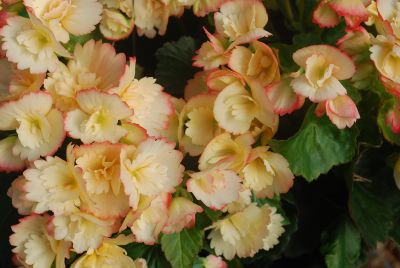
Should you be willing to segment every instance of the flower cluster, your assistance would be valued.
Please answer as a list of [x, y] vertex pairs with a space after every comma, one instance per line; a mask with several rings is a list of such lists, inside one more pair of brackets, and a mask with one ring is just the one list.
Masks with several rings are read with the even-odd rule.
[[[3, 54], [0, 61], [3, 74], [1, 86], [0, 130], [9, 132], [0, 142], [0, 169], [4, 172], [24, 171], [12, 184], [8, 192], [13, 204], [24, 217], [14, 226], [10, 240], [17, 264], [27, 267], [65, 267], [65, 258], [78, 254], [71, 267], [147, 267], [144, 259], [131, 260], [123, 246], [133, 242], [151, 245], [159, 242], [160, 234], [173, 234], [195, 225], [196, 215], [207, 209], [220, 211], [220, 216], [205, 229], [215, 254], [229, 260], [235, 257], [251, 257], [261, 249], [268, 250], [275, 246], [283, 232], [284, 217], [272, 205], [256, 203], [258, 199], [277, 197], [291, 189], [294, 177], [285, 158], [265, 145], [277, 130], [279, 119], [273, 108], [276, 101], [264, 89], [281, 79], [277, 56], [271, 48], [257, 39], [271, 35], [263, 29], [269, 20], [262, 2], [238, 0], [225, 3], [221, 1], [168, 1], [156, 0], [146, 1], [48, 0], [28, 0], [23, 3], [27, 11], [27, 18], [8, 11], [0, 32]], [[65, 47], [72, 37], [91, 33], [97, 27], [106, 39], [116, 40], [128, 36], [136, 24], [139, 35], [154, 36], [156, 32], [164, 34], [169, 15], [179, 16], [190, 5], [199, 17], [215, 10], [216, 34], [206, 32], [210, 40], [203, 44], [194, 60], [194, 65], [204, 67], [187, 85], [184, 99], [173, 98], [151, 77], [135, 77], [136, 60], [116, 52], [113, 46], [100, 40], [77, 43], [70, 52]], [[200, 260], [205, 267], [227, 267], [222, 258], [211, 255]], [[188, 171], [182, 163], [184, 155], [199, 158], [197, 168]]]

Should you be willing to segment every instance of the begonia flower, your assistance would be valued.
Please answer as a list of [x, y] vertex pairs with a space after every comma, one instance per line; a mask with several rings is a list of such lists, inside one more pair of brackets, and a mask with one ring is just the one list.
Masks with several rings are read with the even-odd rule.
[[268, 205], [264, 205], [263, 207], [258, 207], [253, 203], [241, 211], [236, 213], [235, 213], [213, 223], [209, 228], [212, 229], [207, 239], [211, 239], [210, 245], [215, 251], [216, 255], [222, 255], [228, 260], [233, 259], [236, 255], [240, 258], [251, 257], [264, 247], [263, 238], [268, 235], [268, 225], [270, 221], [270, 209]]
[[375, 39], [372, 40], [372, 47], [370, 48], [371, 54], [371, 60], [374, 62], [375, 66], [381, 75], [397, 83], [400, 83], [400, 73], [399, 69], [400, 63], [400, 44], [398, 40], [391, 36], [378, 35]]
[[25, 185], [26, 197], [29, 200], [35, 203], [33, 210], [36, 213], [42, 213], [49, 210], [57, 215], [77, 211], [81, 202], [80, 195], [80, 187], [76, 179], [74, 172], [69, 164], [65, 161], [57, 157], [52, 157], [48, 156], [45, 160], [36, 160], [31, 168], [25, 170], [23, 174], [26, 179]]
[[[131, 13], [131, 17], [127, 16], [118, 9], [105, 8], [103, 10], [102, 17], [99, 28], [101, 32], [104, 37], [110, 40], [114, 40], [114, 41], [123, 39], [128, 37], [132, 32], [134, 28], [134, 19]], [[131, 12], [133, 13], [133, 6]]]
[[218, 33], [228, 38], [231, 42], [235, 41], [239, 41], [239, 43], [246, 43], [262, 37], [267, 37], [271, 34], [263, 29], [268, 21], [268, 16], [265, 8], [261, 1], [255, 0], [236, 0], [234, 1], [229, 1], [221, 5], [219, 12], [214, 13], [214, 18], [216, 30]]
[[187, 189], [199, 200], [209, 207], [216, 210], [220, 210], [230, 203], [239, 200], [239, 192], [241, 188], [241, 179], [235, 171], [220, 169], [216, 168], [189, 174], [191, 178], [187, 182]]
[[181, 231], [185, 228], [190, 228], [194, 227], [195, 223], [195, 219], [196, 213], [200, 213], [204, 210], [200, 207], [187, 199], [183, 197], [176, 197], [172, 199], [172, 200], [168, 208], [168, 219], [165, 225], [162, 230], [162, 232], [167, 234], [176, 233]]
[[22, 215], [28, 215], [33, 213], [33, 209], [36, 203], [31, 201], [26, 198], [26, 183], [27, 181], [24, 176], [21, 175], [16, 178], [12, 183], [10, 187], [7, 192], [7, 195], [11, 198], [13, 207], [17, 209], [19, 214]]
[[156, 34], [163, 35], [165, 34], [170, 14], [169, 6], [165, 4], [162, 0], [134, 0], [134, 10], [135, 24], [137, 28], [137, 31], [140, 36], [144, 35], [149, 38], [154, 38]]
[[255, 195], [259, 198], [266, 198], [264, 197], [272, 198], [276, 195], [288, 192], [293, 184], [294, 175], [289, 168], [289, 164], [285, 158], [280, 154], [268, 151], [268, 147], [258, 147], [253, 149], [249, 157], [248, 164], [243, 169], [244, 184], [254, 191]]
[[70, 241], [73, 245], [72, 248], [77, 253], [82, 253], [88, 250], [95, 250], [101, 246], [104, 238], [109, 237], [112, 233], [116, 231], [116, 226], [114, 221], [109, 219], [103, 220], [92, 215], [82, 212], [76, 212], [71, 214], [57, 215], [53, 217], [50, 223], [50, 228], [54, 233], [54, 237], [58, 240]]
[[102, 267], [141, 268], [147, 268], [146, 260], [140, 258], [135, 260], [128, 256], [126, 250], [119, 246], [112, 243], [104, 242], [101, 247], [98, 248], [91, 252], [87, 252], [72, 263], [71, 268], [93, 268]]
[[252, 80], [258, 80], [264, 88], [273, 82], [276, 82], [280, 80], [280, 73], [278, 60], [271, 48], [267, 45], [261, 42], [257, 41], [253, 41], [249, 48], [242, 46], [238, 46], [233, 49], [229, 61], [229, 67], [234, 71], [242, 75], [245, 79]]
[[83, 45], [77, 44], [74, 50], [74, 59], [69, 61], [66, 65], [59, 63], [55, 71], [49, 74], [44, 83], [45, 89], [51, 93], [57, 108], [63, 111], [69, 111], [77, 107], [76, 103], [75, 96], [80, 90], [89, 89], [96, 89], [100, 91], [105, 91], [118, 85], [120, 78], [123, 75], [126, 57], [123, 53], [116, 54], [114, 47], [109, 44], [98, 41], [90, 40]]
[[262, 123], [268, 126], [273, 126], [278, 119], [276, 114], [272, 111], [272, 106], [268, 97], [263, 87], [256, 81], [250, 81], [250, 93], [241, 83], [236, 82], [228, 86], [218, 94], [214, 104], [214, 116], [220, 127], [229, 132], [236, 134], [243, 134], [249, 130], [254, 119], [258, 120]]
[[326, 101], [325, 104], [326, 113], [332, 123], [336, 125], [340, 129], [347, 127], [352, 127], [352, 126], [360, 116], [356, 106], [352, 99], [349, 96], [346, 95], [342, 96], [338, 96], [334, 99]]
[[339, 95], [345, 95], [347, 91], [340, 82], [340, 80], [350, 79], [355, 72], [355, 67], [351, 58], [336, 48], [328, 45], [313, 45], [297, 50], [293, 55], [293, 59], [299, 66], [305, 70], [305, 73], [300, 75], [292, 80], [291, 85], [296, 93], [309, 98], [314, 102], [319, 102], [332, 99]]
[[216, 70], [211, 72], [207, 77], [207, 82], [208, 92], [217, 94], [220, 92], [225, 88], [235, 82], [239, 82], [244, 86], [245, 86], [245, 82], [242, 76], [239, 74], [233, 71], [226, 69], [222, 69], [224, 70]]
[[117, 124], [122, 120], [126, 120], [132, 115], [133, 111], [115, 94], [108, 94], [93, 90], [85, 90], [77, 92], [76, 99], [79, 108], [68, 112], [65, 119], [65, 127], [69, 135], [74, 138], [80, 139], [83, 143], [100, 142], [108, 141], [112, 143], [118, 142], [121, 138], [127, 134], [127, 130]]
[[179, 116], [178, 138], [180, 147], [182, 147], [183, 151], [188, 153], [192, 156], [196, 156], [201, 154], [204, 148], [208, 143], [212, 139], [221, 132], [220, 128], [214, 118], [213, 111], [215, 96], [210, 94], [202, 94], [191, 98], [184, 106]]
[[18, 68], [22, 70], [29, 69], [31, 73], [44, 73], [47, 71], [54, 72], [59, 62], [58, 56], [66, 57], [70, 56], [69, 52], [58, 42], [52, 32], [37, 19], [34, 15], [30, 15], [30, 19], [18, 16], [10, 17], [7, 21], [7, 25], [0, 30], [0, 35], [3, 41], [2, 48], [6, 53], [8, 60], [17, 64]]
[[199, 162], [199, 169], [202, 171], [216, 167], [222, 166], [226, 169], [230, 169], [239, 172], [244, 165], [245, 165], [251, 150], [251, 146], [254, 142], [253, 137], [249, 134], [244, 134], [239, 136], [235, 138], [228, 133], [224, 133], [217, 136], [208, 143], [200, 157]]
[[71, 0], [67, 1], [63, 0], [24, 0], [25, 6], [47, 27], [51, 30], [58, 42], [59, 41], [65, 43], [69, 41], [69, 33], [77, 36], [89, 33], [95, 29], [95, 25], [98, 24], [101, 18], [102, 6], [97, 0]]
[[10, 237], [10, 244], [15, 247], [12, 250], [16, 255], [17, 260], [25, 266], [23, 267], [46, 268], [52, 267], [53, 263], [55, 268], [65, 268], [64, 260], [69, 254], [69, 242], [56, 240], [49, 232], [47, 228], [47, 224], [50, 219], [50, 215], [40, 215], [34, 214], [21, 219], [19, 223], [11, 227], [13, 233]]
[[208, 91], [207, 78], [210, 73], [212, 73], [212, 71], [201, 71], [195, 73], [193, 78], [189, 80], [188, 81], [184, 89], [184, 100], [188, 100], [193, 97], [200, 94], [205, 93]]
[[[62, 114], [56, 109], [52, 108], [52, 99], [50, 95], [42, 91], [38, 91], [24, 95], [20, 99], [3, 103], [0, 107], [0, 130], [16, 130], [17, 138], [10, 138], [7, 144], [8, 148], [13, 148], [7, 152], [11, 153], [14, 157], [8, 160], [15, 160], [14, 164], [17, 168], [22, 163], [15, 162], [17, 157], [23, 160], [27, 160], [31, 161], [37, 159], [41, 156], [47, 156], [55, 153], [65, 138], [65, 134]], [[8, 166], [8, 170], [12, 170], [12, 162], [4, 165]]]
[[144, 128], [150, 136], [160, 136], [160, 131], [167, 129], [168, 127], [169, 120], [174, 111], [174, 108], [171, 100], [171, 96], [164, 92], [162, 87], [159, 84], [155, 83], [156, 79], [149, 77], [144, 77], [140, 79], [135, 79], [135, 72], [136, 60], [131, 57], [129, 66], [126, 66], [124, 74], [121, 78], [118, 86], [109, 90], [109, 92], [118, 94], [121, 98], [130, 108], [134, 110], [134, 114], [129, 118], [129, 122], [138, 124]]
[[160, 140], [149, 138], [143, 142], [136, 148], [132, 146], [122, 148], [121, 153], [121, 179], [125, 188], [125, 192], [129, 197], [130, 204], [133, 209], [137, 208], [139, 194], [154, 196], [166, 192], [173, 192], [176, 186], [181, 183], [183, 174], [184, 167], [180, 163], [183, 157], [181, 152], [174, 149], [175, 144]]

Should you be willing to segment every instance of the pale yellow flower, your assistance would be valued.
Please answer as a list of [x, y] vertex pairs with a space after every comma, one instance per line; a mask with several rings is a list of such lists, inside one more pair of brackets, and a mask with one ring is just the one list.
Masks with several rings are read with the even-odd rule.
[[262, 37], [266, 37], [270, 35], [264, 28], [268, 21], [268, 16], [265, 8], [262, 2], [257, 0], [235, 0], [233, 1], [229, 1], [221, 5], [220, 11], [214, 14], [215, 26], [218, 33], [226, 37], [231, 41], [240, 41], [240, 43], [245, 43]]
[[169, 120], [175, 110], [171, 101], [171, 96], [164, 92], [162, 87], [159, 84], [155, 83], [156, 79], [149, 77], [144, 77], [140, 79], [135, 79], [135, 71], [136, 61], [132, 57], [130, 60], [130, 65], [125, 67], [125, 72], [121, 78], [118, 86], [109, 90], [109, 92], [118, 94], [125, 103], [134, 111], [133, 115], [129, 118], [129, 122], [138, 124], [147, 130], [147, 133], [151, 136], [159, 137], [162, 131], [168, 128]]
[[4, 103], [0, 106], [0, 130], [16, 130], [17, 135], [13, 145], [7, 144], [12, 146], [11, 154], [22, 159], [31, 161], [43, 156], [51, 155], [56, 151], [64, 140], [65, 134], [62, 114], [56, 109], [52, 109], [52, 99], [50, 95], [40, 91], [36, 91], [25, 95], [17, 101], [12, 101]]
[[12, 205], [17, 209], [19, 214], [22, 215], [28, 215], [33, 213], [33, 209], [36, 203], [31, 201], [26, 198], [26, 181], [25, 177], [21, 175], [14, 180], [11, 185], [7, 192], [7, 194], [12, 200]]
[[47, 157], [46, 160], [36, 160], [32, 168], [25, 170], [23, 174], [26, 179], [25, 186], [27, 200], [34, 202], [35, 204], [33, 211], [37, 213], [42, 213], [49, 210], [57, 215], [77, 211], [81, 202], [80, 195], [80, 189], [74, 173], [69, 164], [65, 161], [57, 157]]
[[269, 222], [267, 227], [268, 231], [268, 234], [263, 238], [263, 242], [264, 244], [263, 249], [268, 251], [269, 250], [279, 243], [279, 238], [285, 231], [283, 227], [282, 227], [284, 219], [281, 215], [277, 213], [277, 208], [268, 206], [269, 210]]
[[282, 193], [286, 193], [292, 187], [294, 176], [289, 168], [289, 164], [285, 158], [282, 155], [268, 151], [268, 147], [258, 147], [253, 149], [250, 155], [248, 164], [243, 169], [244, 184], [248, 187], [253, 190], [257, 197], [262, 198], [266, 197], [271, 198]]
[[242, 134], [246, 132], [250, 129], [252, 122], [256, 119], [265, 125], [271, 127], [275, 125], [278, 117], [272, 110], [272, 106], [268, 97], [264, 89], [258, 81], [248, 81], [250, 86], [250, 92], [239, 82], [234, 82], [222, 90], [218, 95], [215, 101], [214, 108], [214, 116], [220, 127], [229, 132], [236, 134]]
[[11, 17], [7, 20], [7, 24], [1, 29], [0, 33], [3, 43], [2, 48], [6, 53], [8, 60], [17, 64], [18, 68], [22, 70], [29, 69], [31, 73], [43, 73], [47, 71], [54, 72], [59, 62], [58, 56], [66, 57], [70, 56], [68, 52], [55, 38], [52, 32], [37, 19], [34, 15], [30, 15], [30, 19], [17, 16]]
[[116, 54], [114, 47], [112, 45], [98, 41], [90, 40], [82, 46], [78, 43], [75, 47], [74, 52], [74, 59], [69, 61], [66, 65], [59, 63], [55, 71], [49, 74], [44, 83], [45, 89], [51, 93], [57, 107], [63, 111], [69, 111], [76, 108], [76, 103], [75, 96], [78, 91], [85, 89], [96, 89], [100, 91], [105, 91], [110, 88], [118, 85], [120, 79], [123, 73], [126, 59], [123, 53]]
[[195, 222], [195, 217], [196, 213], [200, 213], [204, 210], [200, 207], [187, 199], [183, 197], [176, 197], [172, 199], [172, 200], [168, 208], [168, 219], [165, 225], [162, 230], [162, 232], [167, 234], [179, 232], [186, 228], [190, 228], [194, 226]]
[[257, 41], [253, 41], [249, 48], [242, 46], [238, 46], [232, 50], [232, 54], [229, 60], [229, 67], [240, 74], [246, 79], [251, 80], [256, 80], [260, 82], [263, 87], [265, 87], [272, 83], [280, 80], [280, 76], [279, 65], [278, 60], [271, 48], [267, 45], [261, 42]]
[[125, 193], [129, 195], [131, 208], [136, 209], [139, 201], [139, 194], [154, 196], [167, 192], [174, 192], [176, 186], [181, 183], [184, 168], [180, 163], [183, 157], [181, 152], [174, 149], [175, 144], [160, 140], [150, 138], [143, 142], [136, 148], [132, 146], [122, 148], [121, 155], [121, 180], [125, 187]]
[[127, 134], [127, 130], [118, 124], [119, 121], [128, 119], [132, 115], [133, 111], [120, 99], [118, 95], [113, 94], [113, 95], [104, 93], [94, 90], [85, 90], [77, 93], [76, 98], [79, 108], [71, 111], [67, 113], [65, 121], [65, 127], [71, 137], [79, 139], [84, 143], [99, 142], [109, 141], [109, 142], [114, 143], [118, 142], [121, 138]]
[[100, 218], [108, 218], [121, 217], [125, 216], [129, 209], [128, 197], [125, 195], [123, 186], [120, 179], [120, 156], [121, 144], [99, 143], [94, 143], [89, 145], [82, 145], [73, 149], [74, 158], [78, 169], [78, 173], [82, 179], [83, 184], [86, 192], [87, 197], [81, 205], [80, 210], [87, 211]]
[[207, 85], [209, 92], [211, 92], [217, 94], [227, 87], [228, 86], [236, 82], [238, 82], [244, 86], [245, 84], [244, 78], [239, 74], [235, 72], [228, 69], [224, 69], [220, 70], [215, 70], [210, 73], [207, 77]]
[[179, 144], [185, 152], [189, 153], [192, 156], [196, 156], [201, 154], [205, 147], [215, 136], [221, 132], [221, 130], [218, 126], [218, 124], [214, 118], [213, 109], [215, 98], [215, 96], [211, 94], [202, 94], [193, 97], [185, 104], [179, 116], [178, 137]]
[[[118, 40], [126, 38], [131, 34], [134, 28], [134, 21], [133, 17], [128, 17], [118, 9], [110, 8], [103, 9], [102, 18], [99, 29], [105, 38], [112, 40]], [[133, 5], [132, 1], [129, 2]], [[133, 14], [133, 8], [132, 10]]]
[[236, 172], [230, 170], [220, 169], [211, 169], [203, 171], [189, 174], [191, 178], [187, 181], [187, 189], [199, 200], [209, 207], [216, 210], [221, 210], [227, 205], [239, 199], [239, 192], [241, 188], [241, 179]]
[[71, 268], [96, 268], [100, 267], [105, 268], [147, 268], [147, 262], [143, 259], [138, 259], [134, 260], [128, 256], [125, 250], [117, 245], [112, 243], [104, 242], [101, 247], [98, 248], [93, 251], [87, 252], [76, 260], [74, 262], [71, 266]]
[[64, 259], [68, 255], [69, 247], [69, 243], [64, 241], [57, 241], [49, 232], [47, 228], [48, 221], [50, 220], [50, 216], [33, 214], [33, 215], [21, 219], [18, 225], [11, 226], [13, 233], [10, 237], [10, 244], [15, 247], [11, 250], [16, 254], [17, 260], [24, 264], [25, 267], [42, 268], [48, 268], [52, 267], [53, 261], [56, 268], [65, 268]]
[[54, 237], [58, 240], [71, 241], [73, 245], [73, 250], [77, 253], [83, 253], [84, 251], [97, 249], [101, 246], [104, 239], [109, 236], [118, 229], [115, 222], [109, 219], [105, 220], [100, 219], [90, 214], [82, 212], [76, 212], [74, 213], [54, 216], [50, 224], [54, 232]]
[[65, 43], [69, 41], [69, 34], [77, 35], [77, 36], [89, 33], [95, 29], [95, 25], [98, 24], [101, 18], [100, 14], [102, 13], [102, 5], [95, 0], [24, 0], [24, 3], [31, 12], [41, 20], [41, 22], [51, 30], [58, 41]]
[[137, 31], [140, 36], [144, 35], [149, 38], [154, 38], [156, 34], [163, 35], [165, 34], [171, 10], [170, 10], [169, 6], [164, 3], [163, 0], [135, 0], [134, 3], [135, 24], [137, 28]]
[[230, 169], [239, 172], [244, 166], [246, 162], [251, 150], [251, 146], [254, 142], [253, 137], [249, 134], [244, 134], [234, 138], [228, 133], [224, 133], [217, 136], [208, 143], [203, 152], [199, 160], [199, 169], [203, 171], [209, 169], [216, 167], [222, 167], [225, 169]]
[[173, 97], [172, 96], [171, 100], [174, 110], [173, 114], [170, 116], [167, 128], [160, 131], [159, 132], [160, 136], [163, 137], [167, 138], [167, 140], [177, 143], [178, 143], [179, 136], [178, 138], [179, 120], [179, 116], [186, 102], [182, 99], [180, 99]]
[[225, 2], [225, 0], [178, 0], [179, 3], [186, 6], [192, 6], [193, 12], [196, 16], [198, 16], [203, 17], [212, 12], [213, 12], [217, 11], [221, 4]]
[[332, 99], [339, 95], [345, 95], [347, 91], [339, 81], [351, 78], [355, 72], [355, 67], [351, 58], [336, 48], [328, 45], [314, 45], [297, 50], [293, 55], [294, 61], [305, 70], [305, 73], [300, 75], [292, 80], [291, 85], [296, 93], [309, 98], [314, 102], [319, 102]]
[[380, 74], [389, 79], [397, 83], [400, 83], [400, 44], [398, 40], [391, 36], [378, 35], [375, 39], [372, 40], [372, 47], [370, 48], [371, 54], [371, 59], [374, 63]]
[[254, 203], [247, 206], [244, 210], [228, 216], [223, 219], [213, 223], [210, 227], [212, 230], [207, 239], [211, 239], [210, 245], [215, 251], [216, 255], [223, 255], [228, 260], [234, 259], [235, 255], [241, 258], [249, 257], [253, 257], [258, 251], [264, 247], [263, 238], [268, 235], [268, 225], [270, 221], [270, 209], [268, 205], [264, 205], [263, 207], [257, 207]]

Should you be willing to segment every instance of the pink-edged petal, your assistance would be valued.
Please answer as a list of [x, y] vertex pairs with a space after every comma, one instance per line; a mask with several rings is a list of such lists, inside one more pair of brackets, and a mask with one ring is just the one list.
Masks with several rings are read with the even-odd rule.
[[226, 87], [231, 84], [237, 81], [239, 81], [244, 87], [245, 83], [244, 78], [239, 74], [230, 70], [226, 69], [222, 69], [224, 70], [216, 70], [211, 72], [207, 77], [207, 85], [209, 92], [213, 93], [217, 93], [221, 91]]
[[329, 4], [339, 15], [344, 16], [349, 16], [367, 17], [369, 16], [368, 12], [365, 7], [363, 2], [360, 0], [334, 0], [329, 3]]
[[321, 1], [313, 12], [312, 15], [312, 19], [313, 23], [317, 24], [321, 27], [324, 28], [331, 28], [336, 26], [339, 22], [340, 17], [338, 15], [326, 2], [322, 1]]
[[265, 30], [260, 28], [256, 28], [245, 34], [239, 37], [233, 42], [229, 45], [228, 50], [227, 48], [228, 51], [239, 45], [250, 43], [253, 41], [266, 37], [268, 37], [272, 35], [271, 33]]
[[17, 137], [15, 136], [11, 136], [1, 140], [0, 141], [0, 171], [5, 172], [14, 172], [22, 170], [25, 166], [25, 161], [20, 158], [21, 157], [14, 155], [12, 152], [12, 148], [14, 147], [16, 140], [17, 142]]
[[360, 116], [356, 106], [352, 99], [346, 95], [342, 95], [344, 96], [339, 96], [332, 100], [327, 101], [325, 105], [326, 105], [326, 111], [327, 115], [333, 124], [334, 124], [340, 129], [347, 127], [351, 127]]
[[275, 83], [266, 88], [267, 95], [270, 100], [273, 107], [273, 111], [278, 114], [282, 116], [282, 115], [289, 114], [298, 109], [301, 108], [304, 103], [304, 97], [296, 94], [293, 89], [290, 85], [292, 78], [288, 77], [283, 79], [279, 82]]
[[293, 55], [293, 60], [301, 67], [305, 68], [306, 66], [307, 59], [313, 55], [320, 55], [324, 57], [327, 63], [333, 64], [338, 67], [334, 72], [335, 77], [341, 80], [349, 79], [354, 75], [355, 71], [355, 66], [353, 60], [347, 55], [338, 49], [332, 46], [326, 45], [313, 45], [297, 50]]

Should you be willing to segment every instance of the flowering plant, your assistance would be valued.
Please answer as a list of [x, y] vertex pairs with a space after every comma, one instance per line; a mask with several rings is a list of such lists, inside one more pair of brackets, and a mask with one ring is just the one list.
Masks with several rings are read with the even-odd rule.
[[[400, 222], [400, 162], [397, 151], [400, 140], [400, 2], [393, 0], [264, 0], [3, 0], [0, 13], [0, 170], [6, 178], [2, 183], [9, 198], [0, 202], [6, 216], [5, 231], [12, 222], [9, 239], [14, 266], [40, 268], [149, 267], [200, 268], [290, 266], [290, 258], [302, 263], [311, 255], [313, 264], [331, 267], [354, 267], [364, 264], [366, 256], [377, 244], [391, 240], [400, 243], [400, 234], [397, 227]], [[9, 216], [15, 213], [9, 203], [19, 212], [19, 221]], [[11, 265], [7, 258], [2, 258], [5, 266]]]

